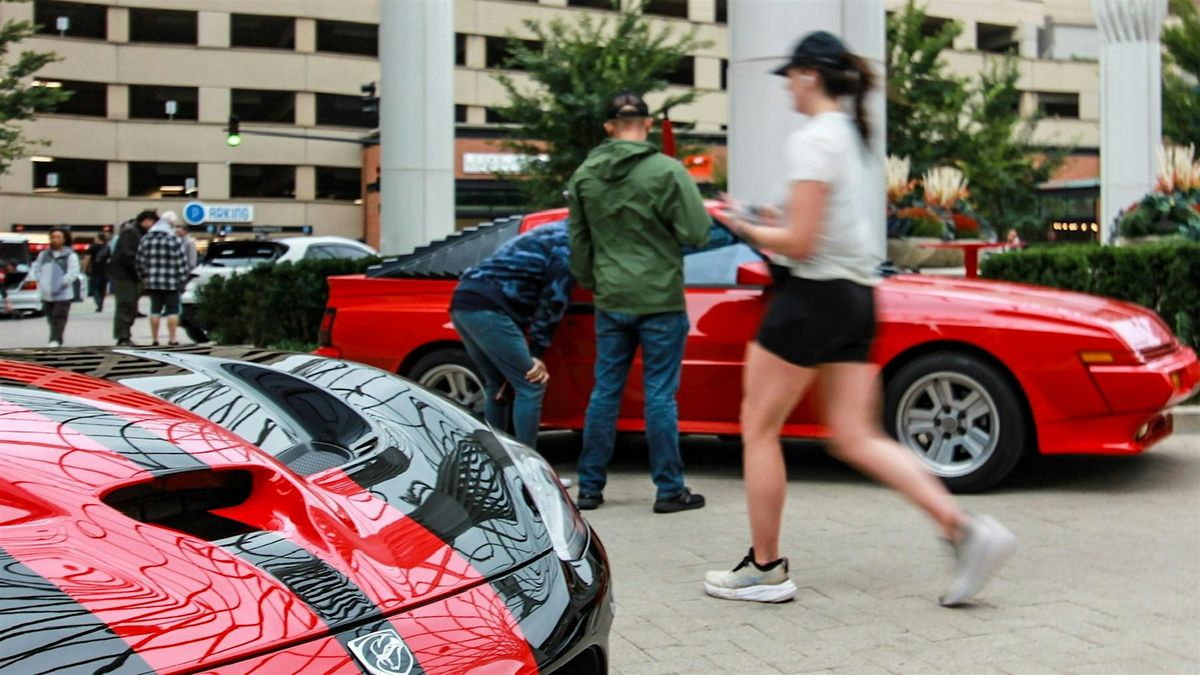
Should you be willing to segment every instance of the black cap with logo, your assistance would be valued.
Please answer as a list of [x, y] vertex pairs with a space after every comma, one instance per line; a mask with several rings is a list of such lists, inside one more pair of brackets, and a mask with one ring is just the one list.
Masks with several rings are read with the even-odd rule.
[[795, 47], [789, 62], [772, 71], [776, 75], [786, 76], [789, 69], [804, 67], [820, 67], [836, 70], [845, 70], [848, 65], [846, 58], [847, 50], [839, 38], [825, 31], [816, 31], [805, 36]]
[[650, 117], [648, 107], [643, 98], [639, 95], [629, 90], [625, 90], [615, 95], [610, 102], [606, 112], [605, 119], [610, 120], [621, 118]]

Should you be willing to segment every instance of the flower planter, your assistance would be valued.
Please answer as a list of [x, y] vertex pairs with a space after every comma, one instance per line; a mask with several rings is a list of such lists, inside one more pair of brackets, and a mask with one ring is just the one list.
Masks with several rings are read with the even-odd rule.
[[951, 268], [964, 266], [964, 255], [961, 250], [951, 249], [940, 249], [922, 248], [920, 244], [929, 243], [941, 243], [942, 239], [930, 237], [911, 237], [904, 239], [887, 239], [887, 256], [896, 265], [902, 268], [914, 269], [929, 268]]

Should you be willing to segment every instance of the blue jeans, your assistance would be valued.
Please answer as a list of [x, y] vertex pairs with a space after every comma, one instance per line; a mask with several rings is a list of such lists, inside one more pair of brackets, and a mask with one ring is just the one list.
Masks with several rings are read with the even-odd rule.
[[536, 448], [545, 385], [527, 382], [525, 375], [533, 366], [524, 331], [505, 313], [491, 310], [467, 311], [451, 311], [451, 320], [462, 340], [469, 357], [483, 376], [485, 393], [485, 418], [495, 429], [508, 430], [508, 406], [497, 403], [495, 398], [504, 383], [508, 381], [514, 392], [513, 414], [514, 438], [532, 448]]
[[679, 450], [676, 394], [678, 389], [685, 344], [689, 328], [688, 316], [682, 312], [639, 316], [599, 310], [595, 312], [596, 340], [595, 383], [588, 406], [583, 435], [583, 448], [578, 465], [580, 494], [600, 494], [606, 485], [606, 469], [613, 452], [620, 405], [628, 374], [637, 350], [641, 346], [644, 381], [646, 437], [649, 448], [651, 475], [656, 487], [656, 500], [669, 499], [683, 492], [683, 465]]

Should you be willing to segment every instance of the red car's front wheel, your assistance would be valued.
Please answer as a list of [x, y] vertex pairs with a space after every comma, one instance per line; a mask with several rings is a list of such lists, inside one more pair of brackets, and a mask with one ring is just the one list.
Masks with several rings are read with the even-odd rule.
[[890, 434], [915, 453], [925, 466], [956, 492], [974, 492], [988, 489], [1008, 475], [1024, 452], [1027, 437], [1025, 417], [1021, 400], [1006, 376], [994, 365], [963, 353], [946, 352], [922, 355], [899, 369], [887, 384], [885, 421]]

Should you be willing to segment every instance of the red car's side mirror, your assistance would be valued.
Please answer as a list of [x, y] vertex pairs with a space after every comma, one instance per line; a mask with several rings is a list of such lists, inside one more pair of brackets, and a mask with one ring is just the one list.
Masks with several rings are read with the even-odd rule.
[[773, 279], [766, 261], [758, 261], [748, 262], [738, 266], [736, 282], [740, 286], [767, 286], [772, 285]]

